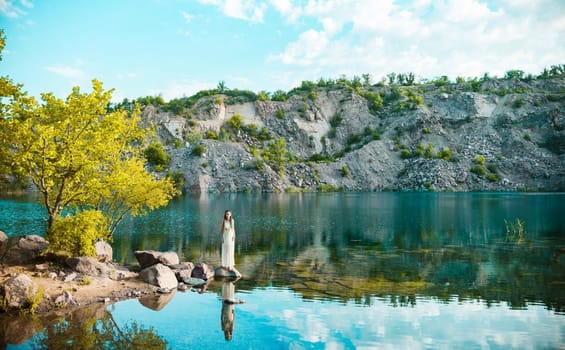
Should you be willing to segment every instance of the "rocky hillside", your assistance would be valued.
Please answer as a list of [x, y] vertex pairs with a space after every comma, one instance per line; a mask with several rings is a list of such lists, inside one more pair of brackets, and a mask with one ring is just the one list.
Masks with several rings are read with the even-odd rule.
[[202, 96], [178, 115], [150, 105], [144, 109], [144, 117], [156, 126], [160, 140], [171, 157], [168, 172], [183, 174], [185, 190], [207, 192], [272, 191], [320, 191], [335, 190], [358, 191], [521, 191], [528, 190], [565, 191], [565, 75], [544, 79], [489, 79], [473, 85], [463, 82], [456, 84], [383, 85], [361, 86], [336, 85], [329, 87], [316, 85], [294, 90], [283, 101], [235, 99], [225, 94]]

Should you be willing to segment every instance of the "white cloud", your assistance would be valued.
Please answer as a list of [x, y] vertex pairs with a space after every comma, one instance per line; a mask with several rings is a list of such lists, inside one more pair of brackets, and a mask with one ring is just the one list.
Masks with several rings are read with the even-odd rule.
[[34, 6], [32, 2], [27, 0], [20, 0], [21, 5], [27, 8], [33, 8]]
[[66, 78], [75, 79], [81, 79], [85, 77], [86, 75], [81, 69], [69, 66], [61, 65], [56, 65], [54, 66], [48, 66], [45, 68], [49, 71]]
[[13, 4], [13, 1], [9, 0], [0, 0], [0, 12], [5, 16], [11, 18], [17, 18], [21, 16], [26, 14], [26, 12], [19, 7]]
[[186, 23], [190, 23], [194, 18], [195, 16], [188, 13], [184, 11], [181, 11], [181, 15], [182, 15]]
[[263, 22], [264, 13], [267, 7], [266, 3], [257, 3], [253, 0], [199, 0], [200, 3], [213, 5], [219, 8], [226, 16], [254, 22]]
[[272, 53], [268, 59], [311, 72], [314, 68], [328, 78], [341, 74], [355, 74], [370, 73], [377, 79], [390, 72], [413, 72], [422, 77], [431, 78], [441, 75], [456, 76], [480, 76], [487, 71], [492, 75], [501, 75], [509, 69], [520, 69], [537, 74], [545, 67], [562, 62], [565, 52], [565, 2], [558, 0], [518, 1], [503, 0], [487, 2], [483, 0], [448, 0], [442, 1], [416, 0], [411, 3], [398, 5], [392, 0], [348, 0], [322, 1], [310, 0], [302, 7], [287, 0], [271, 0], [270, 5], [288, 21], [302, 24], [303, 30], [294, 41], [288, 42], [282, 51]]

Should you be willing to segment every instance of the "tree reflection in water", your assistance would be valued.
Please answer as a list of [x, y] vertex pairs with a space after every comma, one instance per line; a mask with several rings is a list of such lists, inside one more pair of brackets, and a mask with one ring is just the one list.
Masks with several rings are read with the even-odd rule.
[[98, 349], [102, 348], [117, 349], [167, 349], [167, 341], [157, 334], [152, 326], [147, 328], [135, 321], [128, 323], [121, 327], [116, 322], [110, 312], [104, 309], [98, 309], [95, 314], [85, 318], [75, 315], [71, 315], [63, 319], [59, 319], [46, 325], [44, 331], [34, 335], [30, 343], [31, 348], [38, 349]]

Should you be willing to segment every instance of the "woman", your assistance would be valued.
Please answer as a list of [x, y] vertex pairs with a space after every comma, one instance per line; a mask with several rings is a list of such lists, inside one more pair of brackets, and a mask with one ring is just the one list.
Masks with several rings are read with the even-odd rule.
[[221, 265], [229, 271], [233, 271], [235, 263], [234, 259], [235, 241], [235, 226], [233, 217], [230, 210], [226, 210], [224, 214], [224, 218], [222, 223], [221, 232], [222, 237], [221, 260]]
[[224, 333], [225, 339], [228, 341], [232, 339], [233, 332], [235, 320], [235, 312], [233, 303], [235, 299], [234, 294], [235, 292], [234, 283], [230, 281], [223, 283], [222, 288], [222, 300], [221, 321], [222, 329]]

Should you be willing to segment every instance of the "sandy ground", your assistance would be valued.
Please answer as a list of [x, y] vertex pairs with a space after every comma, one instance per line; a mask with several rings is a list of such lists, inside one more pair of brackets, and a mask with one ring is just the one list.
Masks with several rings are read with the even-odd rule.
[[[77, 281], [64, 282], [60, 277], [53, 279], [47, 277], [48, 272], [38, 272], [33, 264], [23, 266], [0, 266], [0, 284], [12, 276], [23, 273], [32, 279], [39, 287], [44, 294], [44, 298], [35, 310], [36, 314], [46, 313], [62, 307], [71, 308], [77, 306], [82, 306], [97, 303], [111, 303], [122, 300], [152, 295], [156, 294], [158, 288], [140, 280], [136, 277], [132, 277], [119, 281], [113, 280], [107, 277], [88, 277], [88, 282], [84, 283]], [[56, 298], [60, 296], [66, 291], [70, 293], [73, 302], [68, 303], [63, 306], [55, 304]]]

